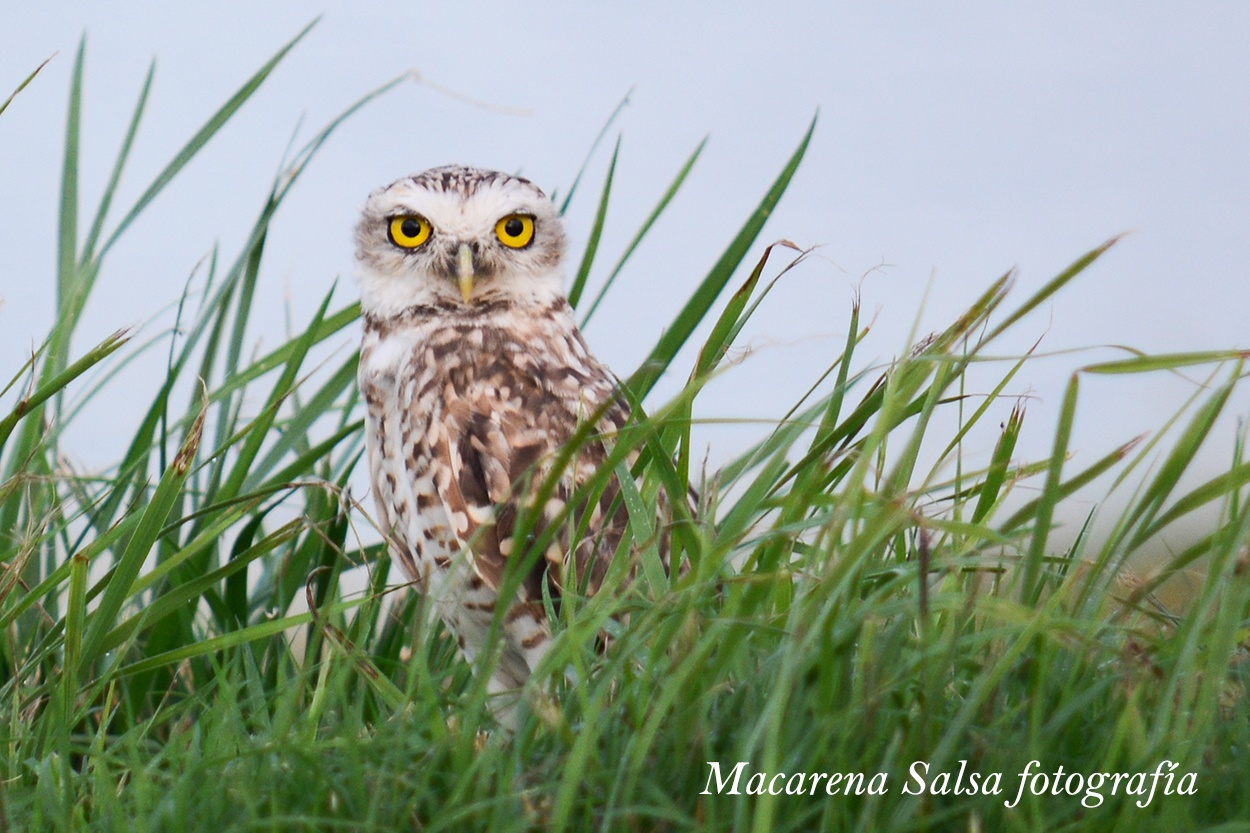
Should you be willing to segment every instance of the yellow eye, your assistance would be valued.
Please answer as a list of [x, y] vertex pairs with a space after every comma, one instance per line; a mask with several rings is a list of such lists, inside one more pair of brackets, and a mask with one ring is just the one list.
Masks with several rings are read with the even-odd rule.
[[500, 219], [496, 225], [496, 235], [500, 242], [511, 248], [522, 248], [526, 246], [532, 241], [534, 233], [534, 218], [528, 215], [518, 214], [513, 214]]
[[422, 217], [414, 215], [401, 215], [391, 219], [389, 225], [389, 234], [391, 242], [400, 247], [410, 249], [419, 247], [429, 239], [432, 230], [429, 222]]

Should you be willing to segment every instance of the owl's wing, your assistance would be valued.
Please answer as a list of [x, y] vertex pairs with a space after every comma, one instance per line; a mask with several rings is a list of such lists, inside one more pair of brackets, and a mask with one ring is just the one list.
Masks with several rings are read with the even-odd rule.
[[[467, 523], [459, 534], [471, 553], [470, 562], [475, 572], [492, 587], [500, 586], [508, 558], [513, 555], [515, 523], [529, 500], [550, 473], [558, 449], [575, 431], [580, 420], [596, 410], [583, 396], [562, 395], [547, 388], [517, 391], [515, 381], [512, 387], [484, 384], [447, 403], [443, 428], [433, 450], [435, 457], [446, 464], [452, 476], [441, 497], [457, 527], [462, 516]], [[571, 549], [576, 578], [592, 593], [600, 584], [628, 520], [621, 502], [611, 509], [620, 489], [613, 477], [595, 504], [577, 511], [561, 525], [551, 544], [524, 580], [525, 595], [531, 600], [541, 599], [543, 581], [554, 598], [562, 592]], [[559, 479], [552, 494], [539, 513], [530, 537], [538, 536], [554, 522], [577, 487], [591, 476], [608, 454], [605, 438], [601, 434], [584, 443]], [[623, 401], [614, 398], [599, 422], [602, 431], [614, 431], [624, 424], [629, 410]], [[578, 542], [569, 541], [570, 529], [585, 520], [586, 536]]]

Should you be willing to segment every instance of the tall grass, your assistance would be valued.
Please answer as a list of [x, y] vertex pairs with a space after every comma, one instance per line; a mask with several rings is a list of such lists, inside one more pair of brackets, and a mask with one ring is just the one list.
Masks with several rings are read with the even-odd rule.
[[[0, 757], [4, 770], [0, 829], [59, 830], [1250, 830], [1246, 631], [1250, 599], [1246, 462], [1240, 444], [1226, 471], [1181, 491], [1245, 367], [1239, 352], [1134, 357], [1081, 368], [1068, 383], [1048, 458], [1019, 462], [1014, 449], [1026, 423], [1008, 388], [1027, 356], [1008, 362], [992, 390], [970, 398], [965, 372], [1032, 310], [1077, 278], [1112, 243], [1096, 247], [1032, 295], [1012, 304], [1010, 274], [993, 282], [958, 319], [882, 369], [864, 364], [855, 352], [865, 331], [852, 307], [845, 342], [803, 399], [778, 415], [774, 427], [700, 483], [697, 506], [676, 505], [670, 529], [655, 528], [658, 493], [681, 494], [692, 473], [691, 425], [697, 398], [778, 276], [804, 255], [790, 244], [756, 245], [766, 220], [800, 166], [811, 130], [627, 385], [637, 418], [621, 432], [604, 479], [638, 453], [623, 495], [643, 569], [628, 587], [621, 569], [607, 579], [619, 592], [564, 599], [554, 623], [558, 638], [513, 734], [494, 729], [482, 673], [472, 673], [381, 552], [352, 531], [371, 522], [344, 488], [363, 451], [352, 355], [323, 365], [319, 348], [353, 326], [359, 310], [327, 296], [299, 335], [257, 359], [242, 350], [272, 217], [336, 126], [388, 86], [371, 93], [316, 135], [278, 175], [241, 252], [209, 256], [202, 291], [180, 298], [178, 326], [157, 339], [170, 358], [119, 461], [105, 472], [72, 471], [62, 441], [85, 399], [111, 395], [115, 371], [140, 352], [122, 332], [78, 354], [72, 335], [112, 245], [263, 83], [297, 36], [220, 107], [117, 222], [110, 210], [153, 79], [146, 77], [99, 209], [84, 223], [77, 174], [84, 52], [75, 57], [62, 176], [56, 319], [38, 355], [13, 373], [0, 402]], [[1128, 443], [1077, 469], [1068, 452], [1087, 375], [1158, 373], [1196, 365], [1213, 366], [1212, 383], [1180, 413], [1167, 442]], [[1126, 795], [1134, 780], [1093, 793], [1026, 795], [1007, 808], [1026, 765], [1050, 773], [1150, 773], [1165, 759], [1192, 776], [1198, 794]], [[1109, 473], [1137, 490], [1106, 538], [1057, 549], [1050, 536], [1057, 508], [1075, 491]], [[612, 268], [600, 270], [597, 254], [615, 167], [611, 164], [570, 295], [589, 318], [686, 178], [700, 145]], [[1219, 520], [1155, 576], [1139, 579], [1123, 567], [1161, 532], [1215, 505]], [[1165, 610], [1153, 593], [1171, 573], [1201, 561], [1207, 579], [1186, 610]], [[965, 461], [962, 440], [1001, 422], [988, 463]], [[689, 373], [689, 384], [669, 403], [645, 399], [662, 373]], [[1003, 795], [948, 790], [961, 766], [983, 785], [998, 772]], [[828, 795], [807, 773], [858, 775], [849, 794]], [[699, 324], [713, 325], [691, 369], [674, 364]], [[790, 785], [803, 773], [803, 796], [751, 789], [756, 772]], [[659, 534], [690, 569], [670, 577], [658, 563]], [[367, 569], [365, 592], [343, 591], [345, 570]], [[610, 651], [595, 650], [602, 629], [615, 633]], [[953, 436], [935, 415], [955, 411]], [[510, 568], [504, 591], [520, 582], [521, 568]]]

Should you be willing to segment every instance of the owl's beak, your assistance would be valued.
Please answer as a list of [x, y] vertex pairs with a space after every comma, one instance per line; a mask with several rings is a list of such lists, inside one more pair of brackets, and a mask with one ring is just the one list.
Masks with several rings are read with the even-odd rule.
[[468, 243], [460, 243], [457, 254], [457, 276], [459, 288], [463, 299], [466, 304], [470, 302], [475, 279], [475, 274], [472, 250]]

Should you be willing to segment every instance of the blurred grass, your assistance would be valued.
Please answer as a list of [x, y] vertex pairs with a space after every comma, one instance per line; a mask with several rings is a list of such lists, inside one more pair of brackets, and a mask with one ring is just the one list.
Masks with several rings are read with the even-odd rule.
[[[4, 769], [0, 829], [59, 830], [1248, 830], [1247, 619], [1250, 602], [1246, 461], [1240, 444], [1227, 470], [1193, 485], [1193, 464], [1246, 370], [1241, 352], [1131, 357], [1081, 368], [1070, 378], [1048, 458], [1019, 462], [1014, 451], [1027, 417], [1006, 390], [1027, 356], [1006, 363], [1000, 382], [973, 407], [964, 375], [1007, 330], [1090, 267], [1114, 240], [1091, 250], [1035, 293], [1012, 305], [1011, 274], [994, 281], [961, 317], [882, 369], [865, 366], [855, 354], [865, 329], [852, 307], [845, 342], [803, 399], [778, 413], [774, 427], [699, 484], [699, 504], [656, 531], [657, 495], [685, 491], [695, 401], [776, 279], [805, 256], [788, 243], [756, 246], [766, 220], [800, 166], [812, 129], [628, 383], [637, 417], [617, 438], [612, 466], [637, 449], [637, 487], [622, 490], [644, 569], [631, 587], [561, 604], [555, 645], [513, 736], [493, 729], [482, 672], [473, 675], [377, 546], [360, 544], [369, 509], [352, 503], [345, 486], [363, 451], [353, 357], [325, 359], [327, 343], [353, 325], [359, 309], [327, 295], [305, 328], [268, 354], [249, 360], [243, 349], [270, 224], [289, 191], [342, 120], [397, 82], [366, 95], [284, 164], [238, 255], [210, 254], [202, 292], [184, 292], [169, 343], [167, 368], [115, 466], [89, 475], [72, 470], [63, 436], [81, 410], [64, 399], [96, 377], [88, 397], [112, 395], [111, 375], [140, 352], [123, 332], [78, 353], [72, 336], [111, 247], [264, 82], [303, 32], [242, 85], [112, 225], [113, 201], [153, 80], [148, 73], [99, 207], [84, 223], [77, 176], [84, 49], [75, 56], [62, 175], [56, 319], [43, 346], [0, 392], [0, 756]], [[1156, 374], [1197, 365], [1213, 368], [1210, 381], [1153, 440], [1126, 444], [1075, 470], [1069, 442], [1087, 374]], [[1143, 809], [1121, 792], [1090, 808], [1073, 795], [1027, 795], [1009, 810], [1016, 774], [1035, 759], [1044, 771], [1150, 773], [1164, 758], [1197, 775], [1198, 796], [1158, 795]], [[712, 762], [771, 773], [886, 773], [888, 795], [705, 795]], [[596, 266], [616, 166], [610, 163], [572, 291], [588, 319], [697, 162], [700, 143], [611, 269]], [[1077, 489], [1108, 473], [1134, 493], [1108, 536], [1057, 550], [1050, 535], [1056, 511]], [[915, 761], [936, 772], [1002, 773], [1006, 796], [902, 793]], [[1140, 577], [1125, 567], [1160, 536], [1213, 508], [1219, 511], [1189, 547]], [[670, 403], [642, 402], [662, 373], [683, 370], [690, 381]], [[1187, 606], [1168, 605], [1158, 590], [1173, 573], [1199, 577]], [[672, 578], [659, 569], [655, 536], [666, 533], [691, 570]], [[998, 436], [984, 465], [963, 458], [962, 443], [972, 430]], [[690, 370], [673, 366], [700, 324], [712, 325]], [[366, 590], [345, 592], [344, 572], [365, 567]], [[601, 628], [616, 629], [611, 651], [595, 650]], [[934, 416], [957, 412], [954, 435]], [[943, 449], [925, 469], [921, 447]], [[585, 487], [592, 499], [611, 468]]]

